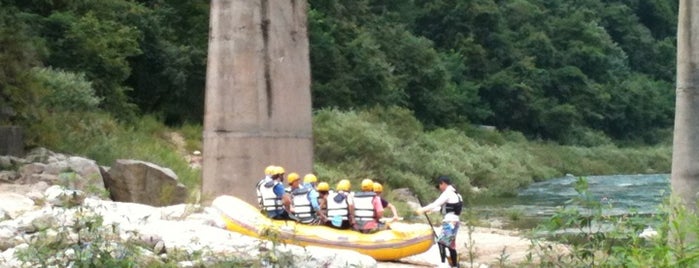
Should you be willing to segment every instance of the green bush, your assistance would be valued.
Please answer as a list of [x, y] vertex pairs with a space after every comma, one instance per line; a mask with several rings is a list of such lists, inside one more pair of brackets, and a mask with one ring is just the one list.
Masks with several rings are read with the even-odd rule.
[[333, 183], [341, 179], [351, 179], [356, 186], [362, 178], [368, 177], [387, 184], [391, 188], [408, 187], [421, 196], [434, 197], [438, 193], [432, 188], [434, 178], [440, 175], [451, 176], [459, 190], [468, 198], [472, 185], [481, 188], [484, 194], [499, 196], [513, 195], [521, 188], [532, 182], [562, 176], [567, 173], [591, 175], [606, 174], [659, 173], [669, 172], [671, 159], [670, 146], [631, 148], [619, 148], [598, 137], [593, 143], [602, 145], [589, 147], [581, 146], [563, 146], [553, 143], [527, 141], [521, 133], [508, 131], [487, 130], [476, 128], [424, 130], [421, 124], [405, 109], [390, 107], [386, 108], [374, 108], [362, 111], [343, 111], [327, 109], [317, 111], [314, 117], [315, 169], [321, 179]]
[[[361, 179], [368, 178], [381, 182], [391, 189], [406, 187], [424, 198], [436, 198], [433, 179], [440, 175], [449, 175], [467, 200], [472, 198], [471, 190], [473, 186], [480, 188], [481, 195], [510, 196], [532, 182], [562, 176], [567, 173], [590, 175], [614, 174], [655, 173], [670, 172], [671, 146], [632, 148], [622, 148], [612, 145], [588, 147], [576, 146], [562, 146], [554, 143], [532, 142], [525, 140], [520, 133], [487, 130], [487, 142], [466, 135], [463, 129], [437, 129], [426, 131], [407, 109], [392, 108], [374, 108], [362, 111], [343, 111], [328, 109], [316, 111], [314, 118], [314, 170], [321, 180], [333, 184], [341, 179], [350, 179], [357, 190]], [[185, 124], [178, 129], [168, 128], [154, 116], [146, 116], [129, 123], [119, 122], [104, 112], [56, 111], [42, 114], [28, 126], [28, 145], [43, 146], [56, 151], [82, 155], [95, 160], [102, 165], [112, 165], [116, 159], [129, 158], [151, 162], [172, 169], [185, 185], [196, 192], [201, 180], [201, 172], [190, 168], [176, 145], [170, 141], [172, 132], [183, 133], [188, 151], [200, 150], [202, 125]]]
[[62, 111], [90, 111], [96, 109], [101, 102], [101, 98], [97, 97], [91, 83], [86, 78], [84, 74], [80, 74], [49, 68], [33, 68], [32, 73], [36, 81], [41, 85], [47, 89], [47, 94], [42, 99], [42, 104], [46, 106], [49, 110]]
[[100, 112], [78, 112], [64, 111], [44, 116], [39, 120], [28, 126], [28, 143], [35, 146], [43, 146], [55, 151], [85, 156], [96, 161], [101, 165], [111, 166], [117, 159], [134, 159], [150, 162], [173, 170], [178, 176], [180, 181], [192, 190], [196, 190], [201, 180], [200, 170], [191, 169], [185, 159], [177, 150], [176, 146], [170, 142], [168, 133], [172, 131], [152, 116], [145, 116], [131, 123], [119, 122], [107, 114]]

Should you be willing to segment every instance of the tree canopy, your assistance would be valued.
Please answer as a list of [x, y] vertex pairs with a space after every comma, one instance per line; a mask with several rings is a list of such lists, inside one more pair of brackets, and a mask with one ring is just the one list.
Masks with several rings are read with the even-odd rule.
[[[311, 89], [314, 109], [333, 108], [344, 110], [364, 109], [376, 106], [395, 106], [407, 109], [427, 128], [456, 128], [467, 125], [491, 125], [503, 130], [519, 131], [529, 138], [555, 141], [564, 144], [593, 145], [613, 140], [635, 143], [657, 143], [672, 125], [674, 113], [675, 42], [678, 1], [655, 0], [637, 1], [607, 0], [557, 1], [541, 0], [444, 0], [426, 1], [404, 0], [309, 0], [308, 27], [312, 81]], [[123, 0], [0, 0], [0, 123], [22, 123], [37, 115], [38, 103], [51, 103], [52, 107], [71, 107], [71, 94], [58, 92], [74, 85], [80, 88], [72, 91], [92, 95], [74, 100], [84, 107], [96, 107], [126, 121], [142, 114], [154, 114], [169, 124], [202, 121], [203, 114], [209, 6], [208, 1], [160, 0], [127, 1]]]

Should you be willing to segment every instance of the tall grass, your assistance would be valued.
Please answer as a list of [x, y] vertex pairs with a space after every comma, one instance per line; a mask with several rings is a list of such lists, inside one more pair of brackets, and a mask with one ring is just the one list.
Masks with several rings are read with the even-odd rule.
[[350, 179], [356, 184], [363, 178], [368, 177], [383, 182], [392, 188], [407, 187], [422, 195], [435, 196], [431, 180], [439, 175], [451, 176], [459, 190], [467, 196], [473, 186], [481, 188], [482, 193], [498, 196], [514, 195], [519, 188], [536, 181], [562, 176], [569, 173], [583, 175], [650, 173], [666, 173], [670, 171], [671, 149], [668, 145], [650, 147], [622, 148], [609, 144], [593, 147], [564, 146], [538, 141], [527, 141], [521, 133], [496, 131], [467, 126], [460, 129], [445, 129], [425, 130], [409, 111], [398, 108], [376, 108], [365, 111], [341, 111], [330, 109], [317, 111], [314, 117], [315, 169], [321, 179], [333, 182], [343, 179]]
[[[472, 187], [478, 187], [481, 194], [496, 196], [514, 195], [518, 189], [536, 181], [562, 176], [566, 174], [585, 175], [653, 173], [666, 173], [670, 171], [671, 149], [669, 145], [650, 147], [623, 148], [612, 145], [589, 147], [564, 146], [538, 141], [528, 141], [520, 133], [508, 131], [503, 132], [466, 126], [458, 129], [445, 129], [425, 130], [409, 111], [399, 108], [376, 108], [363, 111], [342, 111], [330, 109], [316, 111], [314, 117], [315, 171], [321, 180], [334, 183], [342, 179], [350, 179], [357, 189], [362, 178], [370, 178], [383, 183], [388, 188], [407, 187], [423, 197], [435, 197], [433, 178], [447, 174], [466, 198], [471, 198]], [[194, 190], [201, 181], [199, 170], [192, 170], [170, 139], [169, 133], [176, 131], [185, 136], [187, 152], [201, 148], [202, 125], [188, 123], [174, 129], [166, 126], [155, 117], [145, 116], [131, 123], [118, 122], [109, 115], [98, 112], [77, 112], [65, 111], [45, 114], [28, 127], [30, 145], [44, 146], [56, 151], [81, 155], [95, 160], [102, 165], [112, 165], [116, 159], [127, 158], [151, 162], [172, 169], [184, 184]]]
[[533, 233], [535, 237], [540, 237], [541, 230], [546, 230], [548, 237], [566, 245], [567, 250], [546, 250], [552, 248], [550, 243], [535, 239], [532, 255], [537, 255], [536, 261], [532, 258], [529, 263], [539, 267], [697, 267], [699, 263], [699, 227], [699, 219], [695, 213], [689, 211], [675, 199], [669, 199], [658, 209], [659, 213], [652, 219], [632, 214], [621, 216], [609, 216], [603, 211], [613, 208], [608, 204], [604, 204], [589, 194], [587, 180], [581, 177], [575, 184], [575, 189], [578, 194], [570, 200], [539, 229]]
[[43, 117], [29, 126], [29, 132], [36, 134], [28, 136], [30, 145], [46, 147], [54, 151], [76, 155], [80, 155], [96, 161], [101, 165], [111, 166], [118, 159], [134, 159], [150, 162], [173, 170], [178, 176], [180, 181], [191, 189], [197, 188], [201, 180], [200, 171], [189, 168], [188, 163], [178, 151], [174, 144], [170, 141], [168, 133], [173, 131], [152, 116], [144, 116], [133, 122], [129, 123], [119, 122], [107, 114], [98, 112], [57, 112]]

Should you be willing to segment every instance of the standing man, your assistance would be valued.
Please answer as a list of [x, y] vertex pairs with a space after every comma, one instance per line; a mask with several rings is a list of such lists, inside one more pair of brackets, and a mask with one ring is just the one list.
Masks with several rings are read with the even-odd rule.
[[440, 247], [441, 262], [445, 263], [445, 254], [441, 254], [445, 249], [449, 249], [450, 263], [455, 267], [459, 267], [457, 251], [456, 250], [456, 236], [458, 232], [460, 221], [459, 216], [462, 210], [463, 205], [463, 201], [461, 196], [452, 185], [450, 178], [446, 176], [440, 176], [438, 179], [438, 188], [442, 193], [435, 201], [427, 205], [416, 210], [418, 215], [439, 210], [440, 208], [443, 215], [443, 219], [441, 233], [437, 240], [438, 246]]

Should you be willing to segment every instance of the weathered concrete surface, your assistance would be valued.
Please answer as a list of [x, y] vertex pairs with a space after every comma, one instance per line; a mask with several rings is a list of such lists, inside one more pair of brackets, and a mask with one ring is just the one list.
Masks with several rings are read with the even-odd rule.
[[211, 2], [210, 28], [203, 144], [202, 190], [205, 201], [222, 194], [234, 195], [252, 203], [256, 202], [254, 185], [263, 175], [264, 167], [271, 164], [283, 166], [289, 172], [293, 171], [302, 174], [312, 171], [313, 148], [310, 85], [310, 69], [306, 20], [307, 1], [286, 1], [256, 0], [239, 1], [221, 0]]
[[683, 202], [691, 209], [696, 210], [697, 198], [699, 190], [699, 167], [696, 163], [699, 159], [699, 117], [699, 67], [699, 29], [697, 25], [699, 21], [699, 12], [699, 5], [692, 1], [681, 0], [678, 17], [677, 51], [676, 108], [674, 128], [672, 169], [671, 182], [673, 193], [682, 198]]
[[0, 155], [9, 155], [18, 157], [22, 157], [24, 155], [23, 132], [23, 128], [16, 126], [0, 126]]

